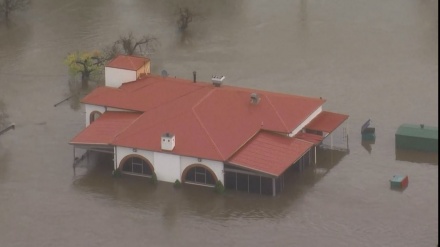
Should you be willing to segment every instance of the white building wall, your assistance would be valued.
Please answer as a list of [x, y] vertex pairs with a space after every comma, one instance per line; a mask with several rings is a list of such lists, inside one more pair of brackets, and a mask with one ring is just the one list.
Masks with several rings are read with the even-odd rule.
[[95, 111], [99, 111], [102, 115], [105, 111], [106, 110], [104, 106], [99, 106], [95, 105], [85, 104], [85, 109], [86, 121], [86, 128], [90, 123], [90, 114]]
[[162, 153], [158, 152], [154, 152], [154, 167], [157, 178], [160, 181], [172, 182], [173, 183], [176, 179], [181, 180], [180, 173], [181, 175], [180, 166], [180, 156], [172, 154]]
[[186, 167], [195, 164], [200, 164], [205, 165], [205, 166], [210, 168], [215, 174], [216, 175], [218, 180], [222, 182], [224, 185], [224, 177], [223, 173], [224, 169], [224, 165], [223, 162], [210, 160], [205, 159], [201, 159], [201, 161], [198, 161], [198, 158], [189, 157], [181, 156], [180, 158], [181, 172], [181, 176]]
[[154, 169], [156, 169], [154, 165], [155, 164], [154, 157], [154, 152], [145, 150], [136, 150], [136, 152], [133, 151], [133, 148], [121, 147], [116, 147], [116, 157], [117, 163], [115, 164], [119, 167], [116, 168], [119, 168], [121, 162], [123, 158], [124, 158], [128, 155], [134, 154], [139, 155], [145, 158], [153, 165]]
[[135, 81], [137, 78], [136, 71], [127, 70], [108, 67], [105, 67], [105, 86], [117, 88], [121, 86], [123, 82], [124, 83], [126, 82]]
[[224, 184], [224, 177], [223, 173], [224, 167], [223, 162], [203, 159], [200, 161], [196, 158], [176, 155], [167, 153], [156, 152], [144, 150], [136, 150], [136, 152], [133, 151], [133, 148], [121, 147], [116, 147], [116, 161], [115, 168], [121, 168], [121, 161], [127, 156], [132, 154], [136, 154], [141, 156], [147, 159], [153, 166], [158, 180], [168, 182], [174, 183], [176, 179], [182, 182], [182, 175], [184, 170], [189, 166], [195, 164], [201, 164], [211, 169], [219, 180]]
[[321, 106], [316, 110], [302, 123], [288, 135], [291, 137], [292, 137], [298, 133], [300, 131], [315, 118], [318, 114], [322, 112], [322, 106]]

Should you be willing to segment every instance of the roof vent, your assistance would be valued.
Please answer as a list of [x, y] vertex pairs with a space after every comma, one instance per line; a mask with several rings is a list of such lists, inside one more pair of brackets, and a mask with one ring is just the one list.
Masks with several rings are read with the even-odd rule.
[[171, 133], [167, 132], [161, 136], [161, 149], [163, 150], [172, 151], [174, 149], [175, 145], [175, 135]]
[[215, 87], [220, 87], [222, 83], [225, 78], [225, 76], [212, 76], [212, 82]]
[[260, 96], [256, 93], [251, 93], [250, 96], [250, 102], [253, 104], [258, 104], [260, 100]]
[[420, 124], [421, 129], [424, 129], [424, 124]]

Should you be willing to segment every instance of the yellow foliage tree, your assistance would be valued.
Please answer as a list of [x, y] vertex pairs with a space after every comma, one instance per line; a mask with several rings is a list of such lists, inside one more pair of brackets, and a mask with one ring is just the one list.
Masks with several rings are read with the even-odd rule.
[[91, 52], [74, 52], [68, 54], [64, 61], [69, 68], [69, 72], [74, 75], [81, 74], [81, 85], [83, 89], [88, 88], [88, 84], [91, 74], [102, 69], [104, 64], [104, 60], [101, 55], [101, 53], [97, 51]]

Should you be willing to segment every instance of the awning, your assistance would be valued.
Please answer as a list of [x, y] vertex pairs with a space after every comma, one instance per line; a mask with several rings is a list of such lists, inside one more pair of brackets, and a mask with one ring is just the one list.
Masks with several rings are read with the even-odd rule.
[[313, 145], [313, 143], [304, 141], [296, 138], [293, 138], [272, 133], [266, 131], [262, 131], [252, 138], [248, 143], [232, 156], [228, 161], [229, 164], [259, 172], [272, 176], [278, 177], [288, 168], [305, 154]]
[[295, 134], [295, 138], [303, 140], [309, 142], [314, 143], [312, 144], [316, 145], [320, 143], [321, 143], [324, 138], [323, 136], [310, 133], [299, 132], [296, 136]]
[[105, 112], [96, 120], [72, 139], [69, 143], [76, 146], [80, 146], [84, 147], [89, 146], [93, 146], [101, 148], [105, 147], [109, 147], [112, 143], [116, 136], [126, 129], [129, 125], [133, 123], [140, 115], [139, 113], [119, 112]]
[[332, 132], [342, 124], [349, 116], [347, 115], [336, 113], [326, 111], [322, 111], [319, 115], [312, 120], [309, 124], [305, 126], [305, 129], [310, 130], [321, 131], [325, 132], [330, 133]]

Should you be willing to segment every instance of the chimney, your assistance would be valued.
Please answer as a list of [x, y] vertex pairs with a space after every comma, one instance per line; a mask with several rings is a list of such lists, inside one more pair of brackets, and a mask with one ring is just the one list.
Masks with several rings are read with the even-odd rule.
[[250, 96], [250, 102], [253, 104], [258, 104], [260, 100], [260, 96], [256, 93], [251, 93]]
[[193, 71], [193, 81], [195, 84], [196, 80], [196, 71]]
[[161, 148], [162, 150], [171, 151], [174, 149], [175, 145], [175, 135], [171, 133], [167, 132], [161, 136]]
[[215, 87], [220, 87], [222, 83], [225, 78], [225, 76], [212, 76], [212, 82]]

